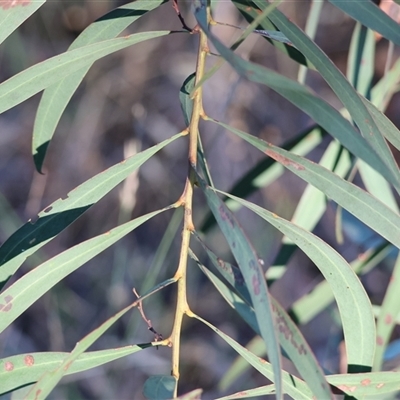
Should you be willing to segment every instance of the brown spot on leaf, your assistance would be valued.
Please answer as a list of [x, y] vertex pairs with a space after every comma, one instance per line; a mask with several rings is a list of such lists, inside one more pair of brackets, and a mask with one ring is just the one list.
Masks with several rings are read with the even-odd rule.
[[265, 152], [267, 155], [274, 159], [278, 162], [285, 166], [290, 167], [292, 167], [297, 170], [304, 170], [304, 167], [301, 165], [271, 150], [267, 149]]
[[220, 215], [223, 221], [227, 221], [232, 229], [234, 226], [234, 221], [233, 216], [229, 213], [228, 209], [227, 211], [223, 205], [222, 204], [219, 208]]
[[35, 361], [34, 362], [34, 357], [31, 355], [26, 355], [24, 358], [24, 364], [29, 367], [33, 366]]
[[376, 385], [377, 390], [378, 389], [382, 388], [385, 384], [384, 383], [380, 383]]
[[50, 206], [46, 208], [45, 208], [43, 212], [46, 213], [50, 212], [53, 208], [54, 207]]
[[4, 365], [6, 371], [8, 371], [8, 372], [13, 370], [14, 368], [14, 366], [12, 362], [8, 361], [6, 361]]
[[30, 4], [31, 2], [31, 0], [0, 0], [0, 8], [2, 8], [5, 10], [15, 7], [20, 6], [25, 6]]

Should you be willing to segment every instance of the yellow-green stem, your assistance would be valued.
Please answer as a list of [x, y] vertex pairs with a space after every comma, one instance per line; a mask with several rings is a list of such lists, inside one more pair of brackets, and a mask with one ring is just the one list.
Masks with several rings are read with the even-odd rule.
[[[177, 303], [174, 323], [171, 335], [169, 339], [172, 346], [172, 369], [171, 374], [179, 380], [179, 373], [180, 341], [182, 322], [184, 314], [191, 313], [187, 302], [186, 287], [186, 277], [188, 254], [191, 233], [194, 229], [192, 217], [192, 208], [193, 190], [195, 179], [194, 173], [189, 165], [188, 179], [187, 177], [185, 188], [180, 201], [184, 208], [184, 224], [182, 234], [182, 239], [179, 262], [175, 277], [177, 280]], [[200, 87], [193, 93], [193, 109], [190, 123], [188, 131], [189, 135], [189, 149], [188, 158], [189, 164], [196, 166], [197, 160], [198, 127], [200, 118], [203, 113], [202, 100], [202, 87]], [[200, 37], [196, 70], [196, 76], [195, 83], [197, 84], [204, 74], [205, 66], [205, 61], [208, 51], [207, 38], [204, 32], [200, 31]], [[174, 397], [178, 394], [175, 392]]]

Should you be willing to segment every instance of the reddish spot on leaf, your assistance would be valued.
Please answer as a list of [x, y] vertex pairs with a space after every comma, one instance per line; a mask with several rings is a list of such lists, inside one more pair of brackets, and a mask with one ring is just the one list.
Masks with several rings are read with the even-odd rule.
[[6, 361], [4, 365], [5, 366], [5, 370], [8, 371], [12, 371], [14, 368], [14, 366], [12, 362], [8, 361]]
[[24, 364], [29, 367], [34, 365], [34, 357], [31, 355], [26, 355], [24, 358]]
[[361, 381], [361, 385], [363, 386], [367, 386], [370, 385], [371, 381], [370, 379], [365, 379]]
[[2, 312], [6, 312], [10, 311], [12, 307], [12, 303], [13, 297], [9, 295], [8, 295], [4, 298], [5, 304], [1, 304], [0, 302], [0, 311]]
[[384, 319], [385, 324], [391, 324], [393, 320], [392, 316], [391, 314], [387, 314], [385, 317], [385, 321]]
[[18, 6], [25, 6], [30, 4], [31, 2], [31, 0], [0, 0], [0, 8], [2, 8], [5, 10]]
[[380, 336], [378, 336], [376, 342], [378, 346], [382, 346], [383, 344], [383, 338]]
[[277, 161], [283, 165], [288, 167], [292, 167], [297, 170], [304, 170], [304, 167], [301, 165], [281, 155], [276, 153], [271, 150], [266, 150], [265, 153], [269, 156]]
[[40, 389], [38, 389], [35, 394], [35, 399], [37, 399], [40, 395], [42, 390]]
[[351, 393], [355, 392], [357, 388], [356, 386], [340, 385], [339, 384], [338, 388], [343, 391], [345, 392], [349, 392]]
[[254, 292], [256, 296], [257, 295], [260, 293], [260, 283], [257, 275], [253, 275], [252, 281], [253, 289]]

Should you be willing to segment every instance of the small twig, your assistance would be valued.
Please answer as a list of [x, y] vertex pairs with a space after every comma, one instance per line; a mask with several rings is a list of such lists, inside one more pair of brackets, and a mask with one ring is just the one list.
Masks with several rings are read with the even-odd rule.
[[193, 29], [188, 26], [185, 21], [180, 11], [178, 3], [178, 0], [173, 0], [172, 5], [173, 9], [175, 10], [180, 21], [182, 25], [182, 28], [186, 30], [191, 33], [196, 33], [198, 32], [198, 28], [197, 26], [194, 28]]
[[[138, 305], [137, 307], [143, 319], [146, 323], [148, 326], [148, 330], [150, 330], [154, 335], [154, 341], [157, 342], [161, 341], [163, 340], [163, 336], [154, 329], [150, 320], [146, 318], [143, 308], [142, 301], [140, 300], [138, 301]], [[133, 290], [134, 294], [137, 296], [138, 300], [140, 297], [135, 288], [133, 288]], [[158, 346], [155, 347], [158, 349]]]

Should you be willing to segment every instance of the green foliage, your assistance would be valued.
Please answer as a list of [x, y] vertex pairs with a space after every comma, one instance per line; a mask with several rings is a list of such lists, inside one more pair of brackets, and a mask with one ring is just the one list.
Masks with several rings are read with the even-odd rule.
[[[70, 353], [55, 352], [23, 353], [0, 359], [0, 395], [23, 389], [23, 398], [45, 399], [64, 376], [85, 371], [148, 348], [172, 348], [171, 370], [150, 376], [144, 384], [143, 393], [147, 399], [195, 399], [202, 395], [203, 387], [180, 395], [183, 374], [181, 341], [186, 339], [182, 324], [186, 320], [208, 327], [239, 355], [220, 383], [225, 391], [251, 366], [263, 376], [269, 385], [249, 388], [220, 399], [246, 398], [269, 395], [281, 400], [285, 394], [294, 399], [333, 399], [337, 393], [352, 398], [395, 396], [400, 384], [400, 374], [383, 371], [383, 361], [400, 313], [398, 297], [400, 257], [395, 261], [389, 286], [381, 304], [370, 297], [361, 278], [400, 248], [400, 219], [397, 201], [400, 190], [400, 175], [393, 148], [400, 150], [399, 131], [384, 113], [392, 97], [399, 89], [400, 62], [388, 63], [383, 79], [373, 85], [376, 40], [374, 30], [394, 44], [400, 44], [400, 26], [371, 1], [328, 1], [356, 21], [348, 57], [347, 77], [314, 41], [321, 13], [320, 5], [311, 10], [305, 33], [278, 8], [279, 2], [232, 0], [233, 10], [250, 24], [238, 40], [226, 46], [214, 30], [215, 25], [230, 25], [224, 21], [214, 21], [212, 11], [216, 4], [205, 0], [193, 0], [192, 13], [198, 24], [191, 33], [186, 26], [179, 33], [196, 37], [197, 64], [193, 63], [194, 72], [184, 80], [179, 93], [172, 93], [181, 106], [185, 128], [171, 137], [116, 164], [83, 182], [64, 197], [49, 204], [34, 221], [29, 220], [12, 234], [0, 248], [0, 332], [4, 333], [26, 310], [73, 272], [146, 222], [161, 214], [171, 219], [155, 257], [154, 267], [141, 285], [146, 291], [127, 305], [81, 339]], [[95, 62], [120, 50], [161, 37], [173, 41], [178, 32], [162, 26], [159, 30], [119, 36], [130, 26], [136, 28], [144, 15], [165, 5], [166, 0], [137, 0], [114, 9], [90, 24], [64, 52], [25, 69], [0, 84], [0, 112], [3, 113], [44, 90], [37, 112], [32, 135], [32, 155], [37, 171], [41, 173], [48, 148], [67, 105]], [[113, 229], [67, 248], [21, 275], [20, 267], [40, 250], [149, 160], [159, 157], [158, 153], [185, 139], [188, 143], [185, 189], [175, 194], [175, 203], [127, 221], [120, 221]], [[276, 146], [222, 121], [208, 107], [203, 93], [213, 76], [225, 62], [242, 78], [271, 89], [308, 115], [314, 126], [295, 133], [284, 145]], [[219, 301], [230, 306], [253, 331], [254, 338], [247, 347], [193, 311], [187, 273], [196, 264], [221, 295]], [[262, 160], [235, 182], [224, 182], [231, 190], [224, 192], [214, 185], [213, 170], [216, 161], [206, 155], [203, 145], [211, 128], [220, 129], [264, 154]], [[327, 372], [303, 332], [302, 327], [320, 314], [329, 311], [343, 333], [345, 349], [341, 356], [347, 370], [337, 374]], [[331, 201], [337, 205], [335, 218], [328, 227], [342, 241], [343, 210], [371, 229], [379, 239], [351, 260], [317, 234], [316, 226], [330, 210]], [[307, 184], [290, 220], [277, 215], [283, 209], [271, 210], [245, 199], [258, 190], [270, 190], [286, 169]], [[295, 301], [283, 306], [274, 289], [284, 278], [296, 249], [300, 249], [320, 271], [321, 280]], [[98, 351], [87, 351], [114, 324], [136, 307], [155, 338], [151, 343], [114, 347]], [[253, 33], [260, 35], [300, 69], [297, 80], [240, 56], [240, 46]], [[267, 268], [257, 254], [256, 244], [245, 231], [234, 211], [249, 210], [274, 229], [278, 249], [269, 258], [276, 258]], [[176, 290], [176, 302], [170, 336], [164, 337], [156, 332], [144, 313], [142, 301], [149, 298], [149, 305], [168, 285]], [[46, 1], [15, 2], [0, 7], [0, 44], [43, 5]], [[338, 109], [304, 83], [309, 70], [319, 75], [344, 107]], [[175, 236], [179, 237], [179, 259], [174, 273], [159, 282], [158, 273], [163, 269]], [[222, 233], [237, 266], [225, 259], [223, 245], [211, 245], [216, 228]], [[216, 55], [210, 51], [211, 44], [218, 53], [218, 61], [210, 68], [205, 60]], [[310, 154], [319, 147], [324, 148], [319, 163]], [[192, 219], [198, 208], [203, 211], [202, 224]], [[182, 235], [175, 235], [182, 222]], [[196, 286], [202, 279], [195, 274]], [[290, 373], [283, 367], [291, 363]]]

